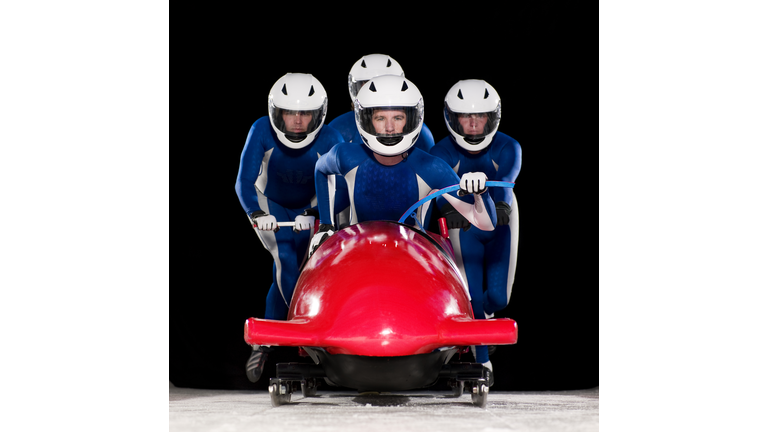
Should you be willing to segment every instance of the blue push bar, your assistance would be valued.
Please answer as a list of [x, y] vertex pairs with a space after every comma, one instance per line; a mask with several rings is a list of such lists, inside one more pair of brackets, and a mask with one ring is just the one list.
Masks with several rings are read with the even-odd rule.
[[[441, 195], [455, 191], [460, 189], [459, 184], [447, 187], [430, 194], [411, 206], [401, 217], [398, 221], [398, 223], [403, 223], [407, 218], [412, 216], [416, 219], [415, 211], [423, 204]], [[486, 187], [495, 187], [514, 188], [515, 183], [511, 182], [495, 181], [486, 181]]]

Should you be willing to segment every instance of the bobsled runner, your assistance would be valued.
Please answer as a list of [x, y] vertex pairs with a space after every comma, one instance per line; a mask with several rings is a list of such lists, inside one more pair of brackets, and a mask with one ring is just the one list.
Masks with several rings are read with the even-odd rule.
[[[296, 346], [312, 359], [313, 363], [279, 363], [268, 388], [274, 407], [289, 402], [292, 393], [300, 388], [303, 396], [314, 396], [320, 382], [366, 391], [402, 391], [430, 387], [440, 379], [447, 379], [455, 397], [468, 390], [474, 405], [485, 407], [489, 386], [486, 370], [480, 363], [451, 363], [453, 355], [473, 345], [495, 345], [514, 344], [517, 340], [517, 323], [509, 318], [474, 320], [468, 289], [454, 262], [452, 246], [447, 239], [447, 229], [442, 229], [442, 235], [424, 231], [402, 223], [410, 214], [410, 209], [399, 222], [379, 221], [364, 222], [341, 229], [327, 239], [307, 261], [296, 285], [286, 321], [250, 318], [245, 321], [244, 338], [249, 345]], [[429, 196], [446, 193], [445, 189]]]

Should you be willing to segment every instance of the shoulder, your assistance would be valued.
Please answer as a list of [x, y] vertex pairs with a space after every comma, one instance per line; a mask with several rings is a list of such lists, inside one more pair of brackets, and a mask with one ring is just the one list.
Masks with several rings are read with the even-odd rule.
[[369, 154], [369, 150], [363, 143], [359, 142], [348, 143], [344, 142], [336, 146], [337, 152], [344, 157], [357, 160], [358, 159], [368, 159], [372, 157]]
[[425, 123], [422, 123], [422, 128], [420, 133], [430, 140], [434, 143], [434, 139], [433, 134], [430, 129], [429, 129]]
[[435, 146], [446, 150], [454, 150], [454, 144], [452, 139], [449, 135], [436, 143]]
[[267, 129], [271, 130], [271, 124], [268, 116], [263, 116], [255, 121], [252, 126], [253, 131], [254, 130], [263, 130]]
[[272, 138], [274, 132], [273, 132], [270, 121], [268, 116], [264, 116], [255, 121], [252, 125], [249, 134], [251, 139], [256, 138], [265, 138], [267, 137]]
[[436, 172], [448, 171], [453, 172], [451, 168], [446, 161], [439, 157], [416, 148], [412, 150], [407, 159], [409, 163], [417, 170], [428, 170]]
[[491, 144], [491, 152], [495, 154], [502, 153], [507, 153], [511, 152], [515, 154], [521, 154], [521, 147], [518, 141], [506, 134], [497, 131]]
[[340, 132], [330, 125], [324, 125], [321, 129], [316, 140], [320, 140], [330, 142], [332, 146], [344, 140]]
[[345, 113], [340, 115], [327, 124], [330, 126], [335, 127], [342, 125], [351, 121], [354, 122], [354, 113], [353, 111], [349, 111]]
[[458, 177], [445, 160], [422, 151], [417, 148], [407, 159], [409, 165], [419, 178], [420, 177], [430, 188], [439, 189], [458, 183]]
[[339, 132], [333, 128], [324, 124], [311, 144], [313, 151], [319, 154], [324, 154], [328, 152], [337, 144], [343, 142], [343, 138]]
[[451, 158], [455, 157], [457, 153], [451, 137], [446, 137], [441, 140], [435, 144], [435, 145], [430, 151], [430, 153], [436, 156], [444, 158]]
[[341, 165], [352, 168], [357, 165], [370, 158], [368, 154], [367, 149], [362, 143], [350, 143], [342, 142], [332, 147], [327, 154], [329, 157], [334, 159]]
[[433, 145], [434, 143], [434, 136], [433, 134], [426, 124], [424, 124], [426, 123], [422, 124], [421, 135], [425, 137], [425, 139], [428, 139]]
[[493, 144], [495, 146], [510, 146], [518, 148], [521, 146], [518, 141], [506, 134], [497, 131], [494, 137]]
[[276, 145], [276, 140], [268, 117], [266, 116], [260, 118], [253, 123], [249, 132], [246, 142], [247, 145], [252, 146], [259, 145], [263, 147], [272, 147]]
[[329, 123], [328, 126], [332, 127], [338, 131], [344, 141], [351, 142], [355, 140], [355, 138], [359, 136], [355, 120], [354, 112], [350, 111], [339, 116]]

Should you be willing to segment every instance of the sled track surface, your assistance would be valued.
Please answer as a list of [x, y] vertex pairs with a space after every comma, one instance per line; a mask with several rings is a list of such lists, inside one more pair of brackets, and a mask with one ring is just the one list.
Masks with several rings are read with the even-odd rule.
[[294, 395], [290, 403], [276, 407], [272, 406], [268, 391], [237, 391], [178, 388], [171, 384], [169, 390], [169, 431], [174, 432], [198, 432], [218, 430], [239, 432], [300, 430], [305, 431], [339, 431], [392, 432], [438, 430], [442, 432], [471, 430], [489, 432], [518, 431], [553, 431], [570, 432], [599, 430], [599, 388], [569, 391], [517, 392], [490, 391], [485, 409], [472, 406], [467, 393], [457, 399], [446, 392], [411, 391], [387, 393], [360, 393], [353, 391], [332, 391], [325, 388], [318, 391], [316, 397], [303, 397], [300, 392]]

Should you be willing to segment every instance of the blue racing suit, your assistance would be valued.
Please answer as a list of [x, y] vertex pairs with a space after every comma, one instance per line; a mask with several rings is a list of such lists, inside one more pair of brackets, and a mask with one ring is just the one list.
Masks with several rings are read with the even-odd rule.
[[[338, 131], [344, 137], [344, 141], [348, 143], [359, 142], [361, 138], [356, 124], [354, 111], [350, 111], [339, 116], [329, 123], [329, 125]], [[428, 153], [435, 144], [433, 136], [429, 128], [423, 123], [419, 137], [414, 146]]]
[[[495, 231], [482, 231], [473, 226], [466, 232], [460, 229], [453, 229], [449, 231], [456, 258], [456, 262], [469, 287], [475, 319], [481, 319], [507, 306], [509, 301], [516, 268], [518, 236], [518, 216], [516, 200], [512, 188], [491, 188], [489, 191], [496, 203], [505, 202], [511, 209], [509, 224], [496, 226]], [[445, 161], [459, 176], [468, 172], [484, 172], [490, 181], [515, 182], [521, 167], [521, 146], [516, 140], [498, 131], [489, 146], [473, 155], [456, 144], [450, 136], [437, 143], [429, 153]], [[475, 348], [477, 362], [484, 363], [488, 361], [488, 352], [485, 346]]]
[[[410, 206], [434, 190], [445, 188], [459, 183], [459, 178], [455, 172], [441, 160], [415, 148], [411, 149], [407, 157], [401, 162], [393, 166], [385, 166], [376, 160], [371, 150], [359, 142], [336, 146], [318, 160], [315, 171], [315, 185], [321, 224], [332, 224], [332, 203], [336, 202], [334, 183], [337, 174], [343, 176], [346, 181], [350, 206], [350, 224], [372, 220], [386, 220], [397, 221]], [[489, 193], [481, 195], [487, 210], [495, 207]], [[456, 191], [448, 194], [454, 198], [470, 204], [474, 202], [472, 196], [468, 195], [458, 198]], [[423, 224], [429, 213], [424, 205], [418, 215], [419, 223]], [[446, 198], [442, 196], [437, 199], [438, 206], [446, 205]], [[495, 212], [488, 211], [492, 225], [496, 223]], [[405, 223], [412, 223], [414, 219], [410, 218]]]
[[[240, 165], [235, 188], [242, 207], [248, 215], [259, 210], [275, 217], [278, 222], [290, 222], [307, 209], [316, 207], [314, 180], [315, 163], [321, 155], [329, 151], [334, 145], [343, 141], [342, 136], [333, 128], [324, 125], [311, 144], [301, 149], [291, 149], [280, 143], [270, 124], [269, 118], [265, 116], [259, 119], [252, 125], [241, 155]], [[271, 254], [274, 260], [272, 275], [273, 282], [268, 293], [265, 318], [283, 320], [287, 318], [288, 307], [298, 278], [299, 268], [307, 252], [308, 243], [313, 230], [295, 233], [289, 228], [283, 228], [276, 232], [256, 230], [264, 246]]]

